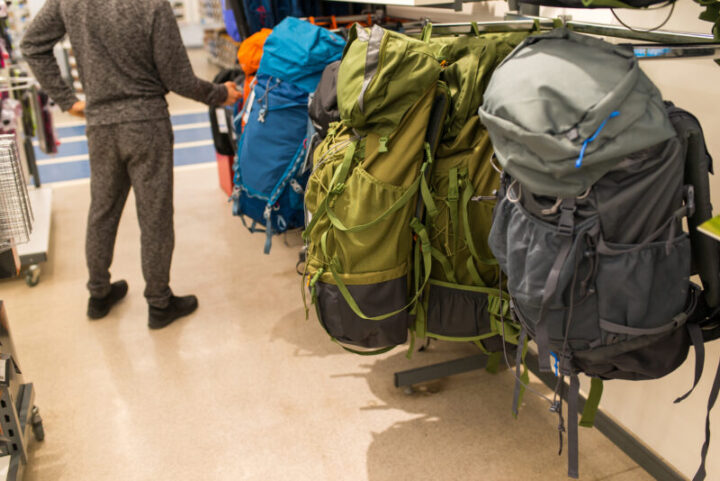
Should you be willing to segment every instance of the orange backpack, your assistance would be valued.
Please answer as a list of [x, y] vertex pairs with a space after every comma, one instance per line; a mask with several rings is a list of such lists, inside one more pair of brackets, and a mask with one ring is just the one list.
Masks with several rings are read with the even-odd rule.
[[244, 40], [240, 45], [237, 56], [239, 63], [245, 74], [245, 82], [243, 91], [244, 103], [246, 102], [251, 90], [251, 84], [259, 67], [263, 51], [263, 47], [266, 39], [272, 33], [272, 29], [263, 28], [263, 29]]

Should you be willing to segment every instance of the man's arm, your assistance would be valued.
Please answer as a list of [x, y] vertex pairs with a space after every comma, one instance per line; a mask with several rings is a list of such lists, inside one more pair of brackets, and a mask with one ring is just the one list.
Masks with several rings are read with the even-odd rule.
[[60, 11], [60, 0], [47, 0], [35, 18], [28, 27], [21, 44], [21, 50], [24, 58], [29, 65], [34, 75], [46, 93], [65, 111], [71, 110], [79, 100], [75, 95], [70, 87], [62, 78], [61, 73], [53, 52], [54, 45], [65, 36], [66, 30]]
[[213, 106], [225, 103], [228, 98], [228, 89], [225, 85], [208, 82], [198, 78], [194, 73], [184, 45], [179, 30], [170, 2], [163, 2], [155, 13], [152, 35], [154, 61], [164, 86], [169, 90], [188, 98]]

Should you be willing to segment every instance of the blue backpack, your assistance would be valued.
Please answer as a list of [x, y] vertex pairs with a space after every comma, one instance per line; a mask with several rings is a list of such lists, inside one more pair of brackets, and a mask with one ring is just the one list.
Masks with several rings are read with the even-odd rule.
[[[322, 28], [289, 16], [275, 28], [265, 43], [259, 70], [250, 95], [242, 110], [235, 115], [234, 124], [239, 133], [243, 119], [246, 125], [238, 143], [234, 180], [235, 185], [233, 214], [240, 216], [251, 232], [266, 232], [265, 254], [270, 252], [272, 235], [304, 226], [303, 197], [308, 175], [306, 160], [309, 140], [314, 131], [308, 115], [309, 97], [318, 84], [325, 66], [341, 57], [345, 42], [342, 38]], [[245, 217], [251, 219], [251, 225], [246, 223]]]

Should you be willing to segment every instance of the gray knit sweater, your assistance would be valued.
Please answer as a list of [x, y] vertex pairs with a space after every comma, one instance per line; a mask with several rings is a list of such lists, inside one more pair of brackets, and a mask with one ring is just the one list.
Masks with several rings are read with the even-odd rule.
[[170, 91], [210, 105], [223, 103], [227, 96], [227, 88], [200, 79], [195, 76], [186, 52], [172, 8], [168, 0], [47, 0], [25, 34], [21, 47], [23, 55], [44, 90], [64, 110], [68, 110], [78, 99], [63, 79], [53, 53], [53, 46], [68, 33], [78, 65], [78, 70], [86, 95], [86, 116], [88, 125], [112, 124], [149, 119], [167, 118], [168, 114], [165, 95]]

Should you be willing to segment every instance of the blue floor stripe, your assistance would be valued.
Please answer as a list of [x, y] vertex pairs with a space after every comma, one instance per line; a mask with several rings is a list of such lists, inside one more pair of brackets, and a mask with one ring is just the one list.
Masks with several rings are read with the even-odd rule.
[[59, 138], [67, 137], [71, 137], [85, 135], [86, 131], [85, 125], [76, 125], [78, 126], [64, 127], [56, 127], [56, 133]]
[[86, 178], [89, 178], [90, 174], [89, 161], [77, 161], [60, 164], [55, 164], [40, 166], [38, 167], [41, 181], [44, 183], [48, 183], [71, 180]]
[[[202, 122], [207, 122], [209, 119], [209, 114], [206, 110], [201, 112], [194, 113], [176, 114], [171, 116], [172, 125], [181, 125]], [[60, 138], [74, 136], [85, 135], [85, 125], [78, 125], [76, 126], [63, 127], [61, 126], [56, 127], [57, 134]]]
[[[62, 143], [58, 148], [58, 153], [51, 155], [45, 154], [36, 147], [35, 150], [37, 160], [42, 160], [65, 156], [84, 155], [88, 154], [88, 146], [85, 140], [80, 142]], [[180, 143], [212, 139], [212, 134], [209, 126], [204, 127], [178, 131], [174, 132], [175, 138], [175, 143]]]
[[174, 126], [178, 125], [182, 125], [201, 122], [209, 122], [209, 107], [207, 111], [199, 112], [195, 113], [177, 114], [171, 116], [171, 121]]
[[174, 155], [174, 165], [177, 166], [188, 165], [202, 163], [214, 162], [216, 161], [214, 145], [208, 145], [204, 146], [190, 148], [176, 149]]
[[[90, 174], [89, 161], [76, 161], [59, 164], [43, 165], [39, 167], [40, 178], [43, 183], [48, 183], [88, 178]], [[215, 151], [212, 145], [187, 148], [176, 149], [174, 155], [174, 165], [178, 166], [214, 162], [215, 160]]]

